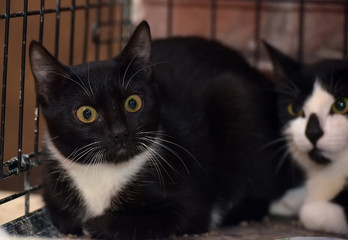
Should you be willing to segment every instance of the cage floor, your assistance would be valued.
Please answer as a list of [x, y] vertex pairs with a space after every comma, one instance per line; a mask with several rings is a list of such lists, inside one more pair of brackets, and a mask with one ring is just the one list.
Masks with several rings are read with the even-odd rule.
[[[200, 239], [207, 240], [268, 240], [274, 239], [311, 240], [319, 239], [324, 240], [332, 239], [330, 240], [347, 239], [347, 236], [340, 236], [331, 234], [309, 231], [300, 226], [298, 222], [290, 219], [270, 219], [268, 218], [261, 222], [255, 222], [243, 223], [237, 226], [226, 228], [200, 235], [176, 237], [172, 237], [168, 239], [183, 240], [196, 240]], [[63, 239], [87, 239], [85, 238], [77, 238], [73, 236], [62, 236], [50, 222], [47, 215], [46, 210], [43, 208], [32, 213], [25, 217], [20, 218], [2, 226], [11, 234], [33, 236], [38, 236], [46, 238]]]

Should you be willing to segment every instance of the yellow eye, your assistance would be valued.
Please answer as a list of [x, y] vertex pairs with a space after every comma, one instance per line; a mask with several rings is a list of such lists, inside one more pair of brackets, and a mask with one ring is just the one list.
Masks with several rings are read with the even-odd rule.
[[84, 123], [91, 123], [95, 121], [97, 117], [97, 112], [93, 107], [89, 106], [82, 106], [78, 108], [76, 112], [76, 115], [79, 120]]
[[300, 105], [294, 104], [295, 103], [290, 103], [288, 106], [288, 111], [291, 116], [295, 117], [304, 116], [304, 112]]
[[338, 98], [340, 99], [336, 99], [332, 106], [332, 112], [339, 114], [346, 114], [348, 111], [348, 99], [346, 98]]
[[132, 95], [128, 97], [125, 102], [125, 110], [132, 113], [136, 112], [140, 110], [142, 106], [142, 102], [141, 98], [137, 95]]

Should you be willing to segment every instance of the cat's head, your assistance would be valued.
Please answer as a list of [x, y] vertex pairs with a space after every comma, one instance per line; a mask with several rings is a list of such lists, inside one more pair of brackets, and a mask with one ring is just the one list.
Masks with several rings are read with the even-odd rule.
[[[30, 46], [30, 59], [31, 67], [35, 80], [37, 98], [41, 106], [42, 113], [46, 121], [50, 140], [48, 140], [64, 157], [80, 163], [88, 163], [100, 161], [109, 162], [118, 162], [125, 161], [140, 153], [155, 140], [155, 133], [158, 129], [159, 109], [156, 86], [152, 79], [151, 58], [151, 39], [149, 25], [143, 21], [135, 30], [127, 45], [119, 56], [111, 60], [98, 62], [93, 62], [77, 66], [67, 66], [60, 63], [42, 46], [36, 42], [32, 42]], [[145, 138], [145, 132], [150, 134]]]
[[287, 56], [271, 46], [265, 43], [274, 66], [274, 72], [277, 84], [278, 100], [278, 108], [283, 134], [289, 147], [289, 151], [298, 163], [308, 169], [314, 166], [321, 167], [343, 158], [348, 152], [348, 61], [344, 60], [329, 60], [323, 61], [313, 64], [303, 64]]

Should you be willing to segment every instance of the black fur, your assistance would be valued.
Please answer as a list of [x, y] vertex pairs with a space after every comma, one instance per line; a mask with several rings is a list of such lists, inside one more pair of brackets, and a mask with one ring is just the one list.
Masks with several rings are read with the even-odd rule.
[[[136, 146], [142, 144], [151, 145], [148, 141], [135, 138], [140, 131], [152, 132], [148, 137], [162, 137], [164, 146], [159, 146], [161, 177], [157, 172], [155, 166], [149, 162], [139, 175], [135, 178], [115, 197], [111, 206], [104, 214], [83, 221], [81, 215], [86, 210], [77, 190], [69, 177], [61, 177], [64, 173], [56, 159], [43, 149], [43, 161], [45, 169], [44, 190], [44, 199], [53, 222], [61, 232], [79, 234], [85, 229], [95, 238], [112, 239], [132, 239], [159, 238], [174, 234], [188, 234], [208, 232], [210, 228], [212, 208], [219, 208], [225, 219], [220, 224], [234, 223], [247, 219], [260, 219], [266, 214], [269, 202], [276, 192], [273, 183], [277, 166], [274, 146], [265, 146], [277, 137], [277, 122], [273, 106], [275, 101], [270, 82], [252, 67], [236, 52], [216, 42], [195, 38], [182, 38], [154, 41], [151, 46], [148, 25], [144, 22], [139, 25], [127, 46], [118, 57], [112, 60], [68, 67], [56, 62], [44, 48], [34, 41], [30, 48], [31, 63], [36, 82], [36, 91], [52, 142], [64, 157], [68, 157], [73, 151], [97, 139], [102, 141], [107, 153], [102, 161], [116, 164], [127, 161], [140, 152]], [[92, 124], [80, 123], [75, 116], [75, 110], [82, 105], [90, 105], [97, 109], [100, 117]], [[140, 111], [132, 114], [125, 113], [123, 100], [133, 93], [140, 95], [145, 105]], [[128, 133], [127, 139], [121, 144], [126, 146], [126, 153], [120, 150], [120, 142], [114, 138], [124, 131]], [[75, 83], [80, 81], [95, 91], [92, 98]], [[90, 164], [91, 158], [76, 159], [79, 163]], [[48, 71], [48, 77], [42, 78], [39, 71]], [[122, 89], [123, 75], [128, 86]]]

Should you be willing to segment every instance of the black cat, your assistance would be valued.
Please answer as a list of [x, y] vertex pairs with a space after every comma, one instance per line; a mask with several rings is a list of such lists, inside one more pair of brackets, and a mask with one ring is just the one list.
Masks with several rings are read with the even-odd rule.
[[48, 129], [44, 144], [42, 159], [45, 171], [43, 184], [45, 201], [53, 223], [62, 233], [82, 234], [84, 230], [94, 238], [111, 239], [137, 239], [166, 237], [172, 234], [189, 234], [206, 232], [214, 227], [250, 219], [260, 219], [267, 212], [268, 204], [274, 193], [273, 183], [275, 170], [277, 165], [273, 147], [263, 147], [276, 138], [277, 125], [272, 92], [267, 90], [272, 85], [236, 52], [216, 42], [195, 38], [178, 38], [151, 42], [150, 31], [147, 23], [143, 22], [137, 27], [128, 44], [118, 57], [109, 61], [93, 62], [78, 66], [65, 66], [58, 62], [38, 43], [32, 42], [30, 48], [30, 61], [36, 84], [36, 92]]

